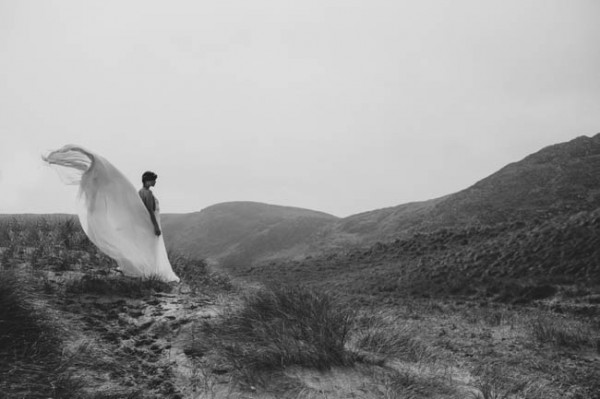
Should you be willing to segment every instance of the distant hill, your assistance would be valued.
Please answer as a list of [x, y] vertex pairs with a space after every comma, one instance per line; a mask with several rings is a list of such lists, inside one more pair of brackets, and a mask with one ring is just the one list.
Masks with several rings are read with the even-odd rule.
[[230, 202], [210, 206], [199, 212], [188, 214], [168, 214], [163, 216], [162, 221], [167, 246], [183, 253], [216, 261], [225, 266], [231, 266], [248, 264], [258, 260], [263, 260], [275, 255], [289, 257], [310, 252], [311, 238], [327, 225], [336, 221], [337, 217], [324, 213], [300, 208], [271, 205], [253, 202]]

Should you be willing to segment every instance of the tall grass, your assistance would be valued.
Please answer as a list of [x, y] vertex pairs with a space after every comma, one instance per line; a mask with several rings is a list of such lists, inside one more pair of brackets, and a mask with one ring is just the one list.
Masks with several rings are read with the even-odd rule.
[[434, 360], [434, 356], [428, 346], [416, 338], [415, 330], [406, 325], [405, 320], [382, 313], [363, 315], [363, 316], [357, 319], [356, 330], [353, 334], [356, 348], [360, 350], [377, 354], [385, 359], [396, 358], [409, 362], [417, 362]]
[[578, 348], [583, 347], [594, 347], [600, 351], [600, 332], [593, 328], [590, 324], [575, 320], [568, 320], [557, 316], [543, 315], [539, 315], [530, 321], [529, 326], [529, 330], [533, 338], [541, 343], [548, 343], [558, 347]]
[[204, 352], [209, 344], [219, 348], [225, 355], [226, 361], [239, 371], [246, 375], [250, 372], [281, 369], [291, 365], [297, 365], [322, 370], [341, 365], [349, 365], [354, 361], [353, 357], [345, 348], [355, 313], [339, 303], [329, 294], [300, 287], [279, 287], [272, 289], [262, 289], [246, 297], [240, 309], [227, 316], [224, 320], [214, 325], [204, 325], [203, 330], [210, 338], [210, 343], [205, 342], [190, 351]]

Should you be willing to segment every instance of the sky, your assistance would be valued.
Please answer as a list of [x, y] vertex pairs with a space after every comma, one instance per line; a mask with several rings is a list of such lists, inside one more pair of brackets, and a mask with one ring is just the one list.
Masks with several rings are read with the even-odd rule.
[[0, 213], [75, 213], [75, 187], [63, 185], [55, 171], [42, 163], [40, 155], [73, 142], [107, 158], [138, 187], [142, 173], [150, 169], [159, 175], [154, 191], [165, 213], [195, 212], [214, 204], [231, 201], [253, 201], [312, 209], [342, 217], [366, 211], [435, 198], [461, 190], [545, 146], [600, 132], [600, 0], [295, 0], [157, 1], [153, 0], [0, 0]]

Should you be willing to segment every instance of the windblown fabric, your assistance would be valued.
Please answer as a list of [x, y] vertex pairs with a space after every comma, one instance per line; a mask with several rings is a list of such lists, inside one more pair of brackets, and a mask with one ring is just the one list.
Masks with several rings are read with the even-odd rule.
[[[78, 213], [79, 219], [83, 229], [91, 241], [104, 253], [116, 260], [121, 271], [126, 275], [139, 277], [155, 275], [166, 281], [179, 281], [168, 259], [162, 234], [158, 236], [155, 235], [149, 213], [131, 182], [116, 168], [104, 158], [81, 147], [73, 145], [67, 145], [42, 158], [49, 164], [55, 166], [64, 182], [68, 184], [80, 185], [78, 198], [80, 207]], [[160, 225], [159, 209], [154, 213]]]

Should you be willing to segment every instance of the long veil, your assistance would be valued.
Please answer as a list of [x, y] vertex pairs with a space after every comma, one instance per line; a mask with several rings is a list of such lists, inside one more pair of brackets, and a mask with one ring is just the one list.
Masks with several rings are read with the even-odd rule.
[[[125, 275], [138, 277], [155, 275], [166, 281], [180, 281], [173, 271], [168, 258], [162, 234], [157, 238], [147, 209], [141, 200], [133, 184], [115, 167], [103, 157], [77, 145], [67, 145], [57, 150], [53, 151], [43, 158], [47, 163], [56, 167], [64, 183], [79, 185], [78, 201], [79, 205], [78, 215], [82, 228], [91, 241], [104, 253], [116, 260], [120, 269]], [[156, 216], [158, 223], [161, 221], [157, 211]]]

